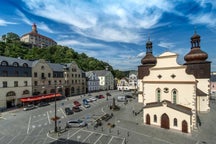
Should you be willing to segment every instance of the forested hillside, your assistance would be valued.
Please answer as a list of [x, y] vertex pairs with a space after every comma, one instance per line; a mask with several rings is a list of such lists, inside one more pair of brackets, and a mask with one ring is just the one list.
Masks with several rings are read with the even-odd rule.
[[84, 53], [78, 54], [80, 53], [75, 52], [72, 48], [65, 46], [58, 45], [44, 48], [33, 47], [30, 45], [20, 41], [19, 36], [13, 33], [7, 33], [7, 38], [4, 34], [2, 37], [2, 41], [0, 41], [0, 55], [3, 56], [18, 58], [19, 57], [23, 59], [30, 60], [40, 59], [44, 59], [51, 62], [52, 63], [69, 63], [73, 61], [76, 61], [80, 68], [85, 71], [96, 70], [104, 70], [106, 66], [108, 66], [110, 71], [114, 74], [115, 77], [120, 78], [124, 77], [125, 75], [124, 73], [118, 70], [113, 70], [112, 65], [111, 67], [108, 63], [95, 59], [97, 58], [89, 57]]

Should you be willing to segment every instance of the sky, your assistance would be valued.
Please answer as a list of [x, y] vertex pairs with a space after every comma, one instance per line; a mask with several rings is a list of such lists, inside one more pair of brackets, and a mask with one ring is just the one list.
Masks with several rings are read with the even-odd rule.
[[193, 35], [195, 31], [201, 36], [201, 49], [208, 53], [208, 61], [211, 61], [211, 71], [216, 71], [216, 47], [215, 43], [216, 39], [216, 0], [0, 0], [0, 36], [9, 32], [13, 32], [21, 36], [31, 31], [31, 27], [34, 22], [37, 25], [38, 33], [51, 38], [61, 45], [70, 47], [79, 53], [84, 53], [99, 60], [109, 63], [114, 69], [123, 70], [137, 70], [139, 65], [141, 65], [141, 59], [146, 55], [146, 43], [149, 37], [153, 44], [153, 55], [158, 56], [164, 52], [169, 51], [179, 54], [178, 61], [179, 65], [185, 63], [184, 56], [190, 51], [191, 47], [190, 39]]

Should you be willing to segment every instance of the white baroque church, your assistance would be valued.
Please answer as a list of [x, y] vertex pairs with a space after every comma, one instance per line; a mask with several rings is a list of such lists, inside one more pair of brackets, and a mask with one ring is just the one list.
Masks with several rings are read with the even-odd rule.
[[190, 133], [197, 128], [198, 124], [198, 112], [208, 112], [210, 109], [209, 105], [210, 79], [210, 70], [211, 62], [205, 60], [208, 58], [208, 54], [204, 52], [200, 49], [200, 36], [195, 32], [191, 39], [191, 50], [184, 58], [186, 62], [183, 66], [177, 63], [177, 59], [178, 55], [172, 52], [165, 52], [158, 56], [159, 57], [154, 57], [152, 53], [152, 43], [149, 39], [146, 45], [146, 55], [141, 61], [142, 65], [138, 66], [138, 102], [143, 103], [144, 107], [143, 112], [143, 120], [144, 124], [148, 125], [152, 125], [167, 129], [173, 129], [181, 131], [185, 133]]

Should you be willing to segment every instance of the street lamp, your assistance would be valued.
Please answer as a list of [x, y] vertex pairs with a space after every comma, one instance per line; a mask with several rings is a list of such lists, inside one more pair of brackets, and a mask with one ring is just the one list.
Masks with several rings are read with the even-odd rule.
[[55, 119], [54, 117], [55, 124], [54, 131], [57, 132], [57, 116], [56, 103], [56, 80], [55, 83]]

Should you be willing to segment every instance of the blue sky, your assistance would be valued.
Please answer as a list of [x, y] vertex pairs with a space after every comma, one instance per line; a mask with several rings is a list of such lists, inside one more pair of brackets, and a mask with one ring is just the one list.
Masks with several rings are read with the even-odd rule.
[[212, 62], [212, 71], [216, 71], [216, 47], [215, 43], [216, 39], [216, 0], [0, 0], [0, 36], [8, 32], [12, 32], [16, 33], [20, 36], [31, 31], [31, 24], [36, 23], [40, 34], [47, 36], [55, 40], [58, 44], [70, 47], [80, 53], [86, 53], [87, 55], [109, 63], [114, 69], [125, 70], [137, 70], [137, 66], [141, 64], [141, 60], [144, 56], [146, 50], [145, 45], [149, 35], [153, 45], [153, 53], [156, 57], [167, 50], [179, 54], [178, 63], [184, 64], [184, 55], [190, 51], [191, 46], [190, 39], [193, 34], [195, 29], [201, 37], [201, 49], [209, 54], [208, 60]]

